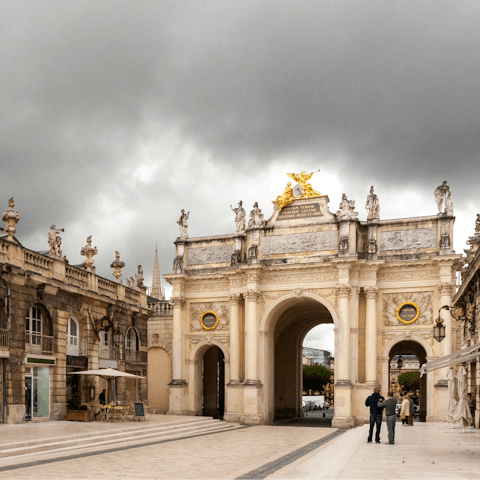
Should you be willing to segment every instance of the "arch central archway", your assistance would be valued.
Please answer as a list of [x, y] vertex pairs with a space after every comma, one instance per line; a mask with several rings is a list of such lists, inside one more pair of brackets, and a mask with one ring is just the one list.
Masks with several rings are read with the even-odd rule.
[[303, 416], [302, 401], [303, 374], [302, 353], [302, 346], [305, 335], [315, 326], [325, 323], [334, 323], [336, 315], [332, 306], [319, 297], [312, 295], [297, 296], [293, 294], [287, 298], [271, 305], [262, 319], [261, 326], [265, 329], [267, 346], [264, 350], [266, 356], [264, 364], [269, 369], [265, 373], [265, 398], [268, 423], [272, 423], [277, 418], [293, 418]]

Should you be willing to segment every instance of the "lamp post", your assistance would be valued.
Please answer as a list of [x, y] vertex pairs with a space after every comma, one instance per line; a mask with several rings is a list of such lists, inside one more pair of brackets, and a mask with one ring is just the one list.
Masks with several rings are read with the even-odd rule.
[[436, 320], [436, 324], [434, 327], [433, 331], [433, 335], [435, 339], [437, 342], [441, 342], [444, 340], [445, 336], [445, 327], [443, 324], [442, 320], [439, 316]]

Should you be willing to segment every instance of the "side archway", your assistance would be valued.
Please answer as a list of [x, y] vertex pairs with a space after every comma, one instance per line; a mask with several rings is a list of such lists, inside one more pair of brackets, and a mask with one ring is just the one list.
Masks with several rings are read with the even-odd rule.
[[[390, 365], [394, 355], [407, 354], [415, 355], [421, 364], [425, 363], [433, 357], [433, 348], [422, 338], [415, 335], [407, 335], [403, 334], [393, 339], [385, 348], [383, 352], [382, 365], [382, 383], [385, 395], [390, 386]], [[434, 383], [434, 378], [432, 373], [430, 373], [420, 379], [419, 400], [420, 413], [419, 415], [420, 421], [424, 421], [433, 414], [433, 407], [434, 401], [433, 397]]]

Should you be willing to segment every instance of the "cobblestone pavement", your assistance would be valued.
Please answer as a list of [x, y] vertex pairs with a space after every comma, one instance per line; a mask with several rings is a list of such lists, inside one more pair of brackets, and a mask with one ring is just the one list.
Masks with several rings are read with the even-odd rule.
[[[120, 451], [66, 460], [61, 460], [60, 456], [48, 454], [32, 455], [15, 461], [19, 464], [27, 461], [37, 463], [30, 466], [13, 470], [0, 471], [0, 479], [8, 478], [21, 479], [191, 479], [235, 479], [276, 460], [300, 448], [317, 441], [332, 434], [337, 429], [323, 428], [268, 426], [258, 426], [243, 429], [163, 443], [145, 447], [137, 447]], [[41, 465], [41, 462], [53, 458], [60, 461]], [[82, 454], [95, 452], [95, 448], [81, 450]]]

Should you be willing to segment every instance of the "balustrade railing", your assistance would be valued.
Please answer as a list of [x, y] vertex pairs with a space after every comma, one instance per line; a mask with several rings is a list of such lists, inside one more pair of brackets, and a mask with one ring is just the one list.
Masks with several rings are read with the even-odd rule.
[[103, 293], [109, 295], [116, 295], [117, 291], [117, 285], [116, 283], [102, 278], [98, 278], [98, 289], [100, 293]]
[[4, 329], [0, 329], [0, 347], [9, 347], [9, 331]]
[[173, 314], [173, 304], [167, 301], [161, 301], [159, 302], [150, 302], [149, 301], [148, 306], [152, 311], [154, 315], [168, 315]]
[[53, 354], [53, 336], [47, 336], [39, 334], [26, 332], [25, 335], [25, 351], [28, 353], [34, 353], [38, 354], [49, 355]]
[[129, 300], [136, 303], [137, 302], [139, 302], [140, 298], [140, 294], [139, 292], [128, 287], [125, 287], [125, 297]]
[[65, 269], [66, 279], [69, 284], [77, 286], [84, 289], [88, 289], [88, 276], [89, 274], [85, 271], [75, 267], [68, 265], [66, 265]]
[[25, 250], [24, 253], [24, 261], [26, 265], [34, 270], [40, 271], [42, 272], [51, 271], [53, 264], [53, 260], [45, 256], [29, 250]]

